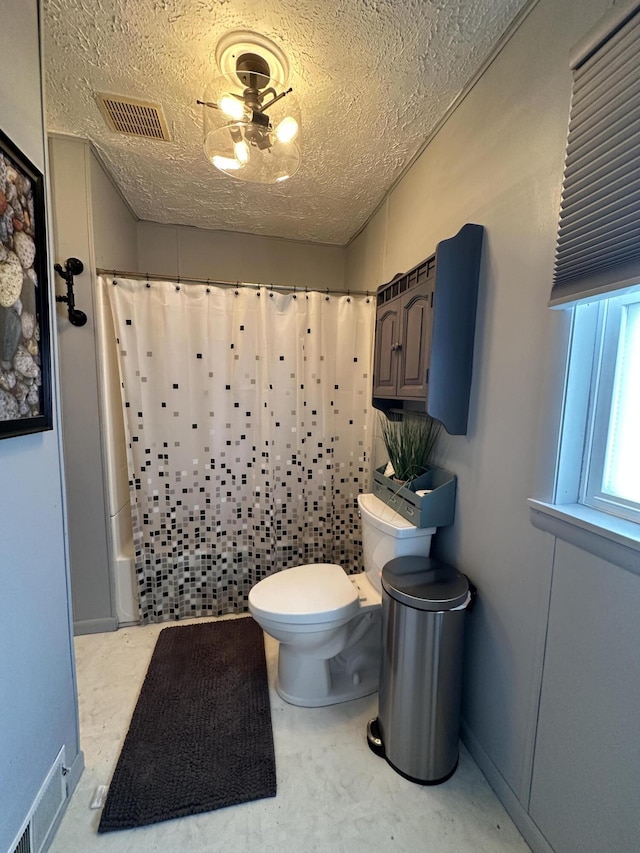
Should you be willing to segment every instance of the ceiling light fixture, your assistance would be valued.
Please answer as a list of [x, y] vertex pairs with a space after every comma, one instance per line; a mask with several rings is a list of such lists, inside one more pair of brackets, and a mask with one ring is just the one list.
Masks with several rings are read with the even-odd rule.
[[261, 183], [281, 183], [294, 175], [300, 165], [301, 131], [300, 108], [291, 88], [285, 88], [289, 69], [286, 57], [272, 41], [253, 33], [228, 33], [218, 45], [216, 56], [221, 73], [205, 90], [203, 100], [197, 102], [203, 106], [204, 150], [208, 160], [223, 173], [243, 181]]

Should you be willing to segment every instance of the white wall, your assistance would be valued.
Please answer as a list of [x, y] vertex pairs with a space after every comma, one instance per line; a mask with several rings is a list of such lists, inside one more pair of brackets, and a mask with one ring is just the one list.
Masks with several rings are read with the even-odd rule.
[[345, 282], [345, 269], [346, 251], [343, 247], [315, 244], [229, 232], [209, 231], [181, 226], [166, 226], [148, 222], [140, 222], [138, 228], [138, 263], [140, 272], [170, 277], [177, 276], [217, 279], [223, 281], [244, 281], [253, 283], [285, 285], [324, 289], [343, 289]]
[[[54, 430], [0, 441], [0, 468], [2, 479], [0, 494], [0, 576], [2, 580], [3, 609], [0, 626], [0, 850], [6, 850], [13, 843], [60, 748], [65, 744], [67, 765], [71, 766], [70, 789], [74, 787], [83, 765], [79, 745], [65, 550], [59, 421], [54, 412]], [[0, 127], [42, 172], [45, 162], [39, 56], [37, 0], [4, 0], [0, 17]], [[56, 365], [53, 361], [54, 409], [58, 401]]]
[[[433, 550], [468, 574], [479, 588], [478, 604], [468, 623], [464, 708], [466, 739], [522, 827], [546, 850], [538, 829], [547, 832], [559, 850], [603, 850], [576, 828], [580, 820], [587, 826], [595, 787], [600, 791], [600, 837], [626, 838], [634, 820], [626, 796], [618, 799], [611, 761], [602, 766], [606, 776], [583, 781], [585, 767], [596, 773], [594, 762], [584, 760], [590, 744], [565, 741], [572, 732], [569, 701], [546, 691], [542, 708], [548, 728], [540, 736], [535, 753], [539, 702], [545, 657], [553, 663], [556, 680], [567, 674], [581, 657], [564, 655], [557, 622], [562, 619], [560, 599], [568, 605], [567, 578], [586, 585], [580, 589], [593, 603], [602, 590], [580, 568], [580, 557], [562, 548], [555, 537], [532, 526], [526, 497], [549, 497], [553, 444], [562, 374], [565, 316], [548, 310], [571, 86], [568, 51], [610, 7], [608, 0], [541, 0], [347, 252], [347, 286], [372, 289], [431, 254], [439, 240], [452, 236], [467, 221], [486, 226], [481, 277], [468, 435], [447, 439], [442, 462], [459, 476], [455, 526], [439, 532]], [[604, 678], [599, 661], [583, 670], [594, 679], [579, 695], [592, 709], [595, 697], [614, 687], [612, 702], [597, 701], [598, 713], [583, 712], [606, 742], [606, 707], [618, 706], [617, 723], [628, 745], [638, 741], [640, 730], [627, 703], [629, 691], [620, 678]], [[607, 561], [607, 579], [623, 598], [640, 580]], [[631, 649], [618, 642], [613, 626], [605, 651], [634, 671]], [[535, 826], [527, 814], [535, 755], [541, 760], [537, 770]], [[628, 613], [613, 609], [612, 622], [620, 621], [638, 649], [640, 629], [630, 627]], [[545, 779], [562, 778], [562, 786], [554, 788], [555, 809], [542, 793]], [[550, 600], [556, 626], [545, 648]], [[563, 731], [565, 749], [555, 750], [551, 731]], [[559, 797], [570, 796], [573, 809], [563, 809]], [[568, 618], [580, 620], [579, 608], [569, 607]]]

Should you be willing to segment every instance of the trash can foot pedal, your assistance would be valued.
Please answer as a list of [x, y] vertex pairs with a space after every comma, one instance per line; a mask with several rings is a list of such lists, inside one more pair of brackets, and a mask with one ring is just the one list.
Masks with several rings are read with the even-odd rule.
[[385, 748], [380, 735], [378, 718], [370, 719], [367, 724], [367, 742], [371, 750], [380, 757], [385, 757]]

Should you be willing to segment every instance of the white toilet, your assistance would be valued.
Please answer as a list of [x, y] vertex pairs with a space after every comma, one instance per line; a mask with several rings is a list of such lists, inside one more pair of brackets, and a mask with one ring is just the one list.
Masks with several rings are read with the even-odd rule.
[[249, 610], [264, 631], [280, 642], [276, 688], [280, 696], [289, 703], [309, 707], [329, 705], [365, 696], [378, 690], [381, 644], [381, 572], [384, 565], [395, 557], [413, 555], [428, 556], [434, 528], [416, 528], [373, 494], [358, 495], [362, 530], [364, 572], [348, 576], [340, 566], [333, 564], [309, 564], [283, 570], [258, 582], [249, 592]]

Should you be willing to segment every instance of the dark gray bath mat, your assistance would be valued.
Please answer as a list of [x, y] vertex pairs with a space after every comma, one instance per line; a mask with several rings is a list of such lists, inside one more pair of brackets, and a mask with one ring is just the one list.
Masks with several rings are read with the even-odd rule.
[[98, 829], [99, 833], [140, 826], [212, 810], [252, 800], [276, 796], [275, 760], [262, 629], [250, 618], [169, 628], [161, 630], [111, 783]]

